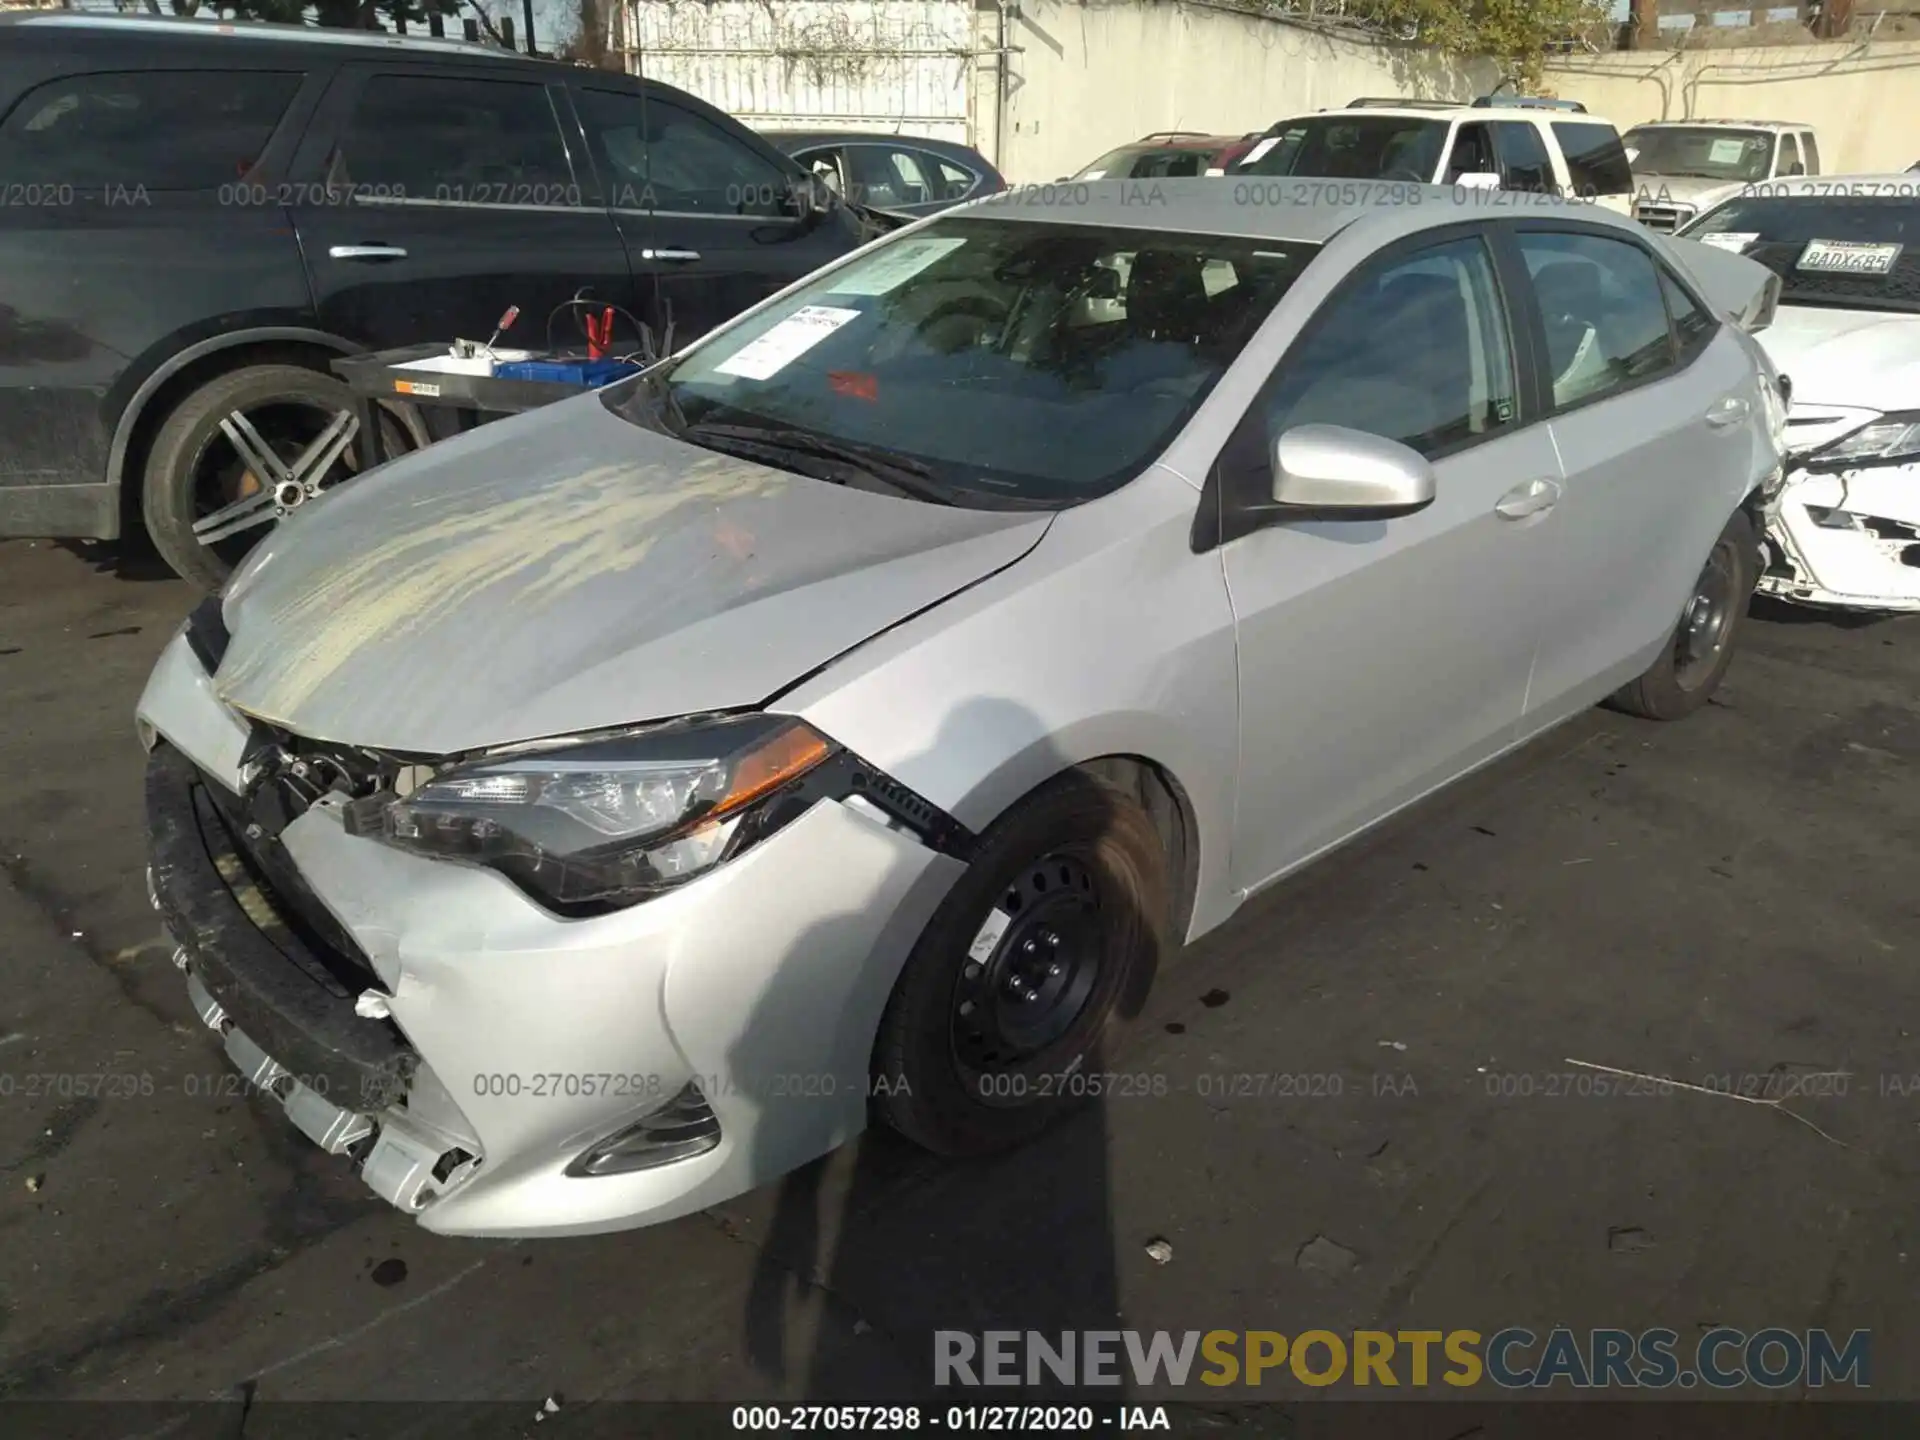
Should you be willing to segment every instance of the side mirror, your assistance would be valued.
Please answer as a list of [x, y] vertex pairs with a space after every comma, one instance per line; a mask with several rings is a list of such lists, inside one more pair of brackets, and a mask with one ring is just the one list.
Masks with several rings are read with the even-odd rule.
[[1432, 503], [1436, 493], [1436, 478], [1430, 463], [1413, 449], [1391, 440], [1339, 426], [1308, 423], [1288, 429], [1275, 440], [1272, 467], [1272, 502], [1306, 518], [1347, 519], [1388, 519], [1415, 513]]
[[1461, 174], [1454, 182], [1455, 185], [1463, 188], [1497, 190], [1501, 188], [1501, 177], [1496, 172], [1469, 172]]

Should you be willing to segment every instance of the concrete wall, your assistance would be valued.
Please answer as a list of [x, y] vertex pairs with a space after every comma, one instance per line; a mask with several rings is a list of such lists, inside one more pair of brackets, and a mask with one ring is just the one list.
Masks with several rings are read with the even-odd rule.
[[1558, 96], [1579, 100], [1623, 129], [1641, 121], [1698, 118], [1776, 119], [1810, 123], [1816, 128], [1825, 173], [1901, 171], [1920, 160], [1920, 43], [1851, 41], [1779, 47], [1662, 52], [1622, 52], [1549, 67], [1548, 82]]
[[[1177, 129], [1238, 134], [1264, 128], [1288, 115], [1345, 104], [1360, 94], [1466, 99], [1490, 89], [1496, 76], [1487, 64], [1460, 65], [1412, 48], [1363, 45], [1284, 23], [1209, 5], [1158, 0], [1021, 0], [1007, 40], [1020, 51], [1009, 56], [1000, 166], [1014, 182], [1043, 182], [1072, 173], [1116, 146], [1155, 131]], [[982, 53], [973, 124], [978, 143], [992, 156], [994, 143], [993, 49], [998, 21], [992, 9], [976, 10], [976, 44]]]

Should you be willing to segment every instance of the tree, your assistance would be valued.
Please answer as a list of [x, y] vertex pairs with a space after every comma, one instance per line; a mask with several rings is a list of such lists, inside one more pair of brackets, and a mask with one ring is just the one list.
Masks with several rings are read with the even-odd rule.
[[1368, 0], [1369, 17], [1393, 31], [1456, 55], [1489, 57], [1499, 65], [1503, 80], [1522, 92], [1536, 92], [1542, 83], [1545, 55], [1587, 34], [1608, 29], [1609, 8], [1604, 0], [1463, 0]]

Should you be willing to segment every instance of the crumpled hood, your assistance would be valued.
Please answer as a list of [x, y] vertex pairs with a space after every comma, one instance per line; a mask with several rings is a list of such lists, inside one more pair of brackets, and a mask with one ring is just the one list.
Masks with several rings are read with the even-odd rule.
[[1818, 405], [1855, 407], [1891, 411], [1920, 409], [1920, 316], [1847, 308], [1781, 304], [1772, 323], [1756, 336], [1781, 372], [1791, 380], [1794, 401]]
[[1048, 528], [1049, 514], [971, 511], [864, 492], [702, 450], [623, 421], [590, 395], [484, 427], [388, 465], [298, 511], [252, 553], [227, 590], [223, 614], [231, 639], [214, 684], [228, 704], [308, 738], [438, 756], [523, 740], [757, 704], [879, 631], [1021, 558]]

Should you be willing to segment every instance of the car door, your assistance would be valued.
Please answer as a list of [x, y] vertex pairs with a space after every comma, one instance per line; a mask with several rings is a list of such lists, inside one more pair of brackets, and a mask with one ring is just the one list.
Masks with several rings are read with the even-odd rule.
[[[1493, 251], [1479, 226], [1459, 226], [1383, 253], [1345, 282], [1296, 341], [1226, 446], [1215, 477], [1222, 506], [1222, 559], [1236, 617], [1242, 724], [1233, 868], [1236, 885], [1258, 885], [1503, 749], [1517, 732], [1539, 629], [1535, 600], [1551, 583], [1559, 469], [1547, 427], [1529, 416], [1519, 378], [1528, 338], [1508, 316]], [[1259, 511], [1270, 492], [1272, 444], [1287, 428], [1308, 423], [1336, 424], [1406, 442], [1430, 458], [1438, 481], [1435, 501], [1415, 514], [1387, 520], [1298, 520]]]
[[595, 82], [584, 83], [575, 95], [590, 152], [660, 327], [671, 326], [673, 347], [683, 346], [800, 277], [855, 247], [858, 231], [841, 206], [822, 213], [806, 204], [804, 177], [795, 165], [730, 120], [686, 95]]
[[632, 310], [637, 298], [622, 241], [587, 172], [576, 177], [567, 134], [571, 127], [563, 87], [500, 73], [394, 65], [354, 65], [338, 76], [302, 149], [303, 181], [291, 187], [292, 208], [323, 327], [376, 348], [459, 337], [485, 341], [508, 306], [519, 306], [521, 319], [502, 343], [535, 349], [546, 345], [550, 316], [554, 344], [579, 344], [582, 336], [565, 308], [577, 293]]
[[1538, 729], [1599, 698], [1643, 671], [1672, 632], [1715, 539], [1744, 493], [1752, 464], [1750, 417], [1759, 401], [1753, 364], [1730, 330], [1631, 232], [1570, 222], [1527, 221], [1510, 231], [1542, 356], [1550, 430], [1565, 471], [1561, 554], [1556, 563], [1556, 583], [1536, 601], [1545, 628], [1528, 706], [1527, 730]]

